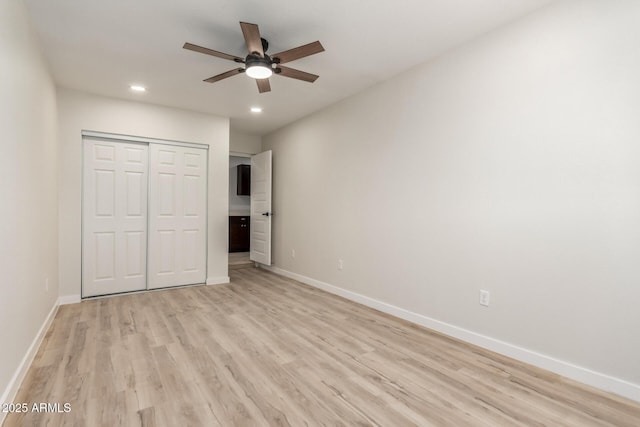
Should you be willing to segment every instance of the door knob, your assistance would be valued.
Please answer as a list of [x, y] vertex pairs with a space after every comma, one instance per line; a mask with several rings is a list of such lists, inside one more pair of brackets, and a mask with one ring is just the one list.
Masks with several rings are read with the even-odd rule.
[[264, 216], [270, 217], [268, 216], [273, 215], [268, 212], [266, 212], [261, 214]]

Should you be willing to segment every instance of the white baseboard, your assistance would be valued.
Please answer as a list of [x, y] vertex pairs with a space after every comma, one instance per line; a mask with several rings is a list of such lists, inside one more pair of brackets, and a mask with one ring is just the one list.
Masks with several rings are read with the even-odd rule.
[[378, 300], [273, 266], [260, 266], [264, 269], [309, 285], [383, 312], [478, 346], [538, 367], [582, 383], [640, 402], [640, 385], [607, 375], [521, 347], [462, 328], [382, 302]]
[[77, 295], [72, 295], [60, 296], [58, 301], [58, 305], [65, 305], [78, 303], [81, 301], [81, 297], [78, 293]]
[[230, 283], [230, 277], [228, 276], [223, 276], [219, 277], [215, 277], [207, 278], [206, 283], [206, 285], [215, 285], [226, 284]]
[[[58, 303], [57, 300], [48, 314], [23, 358], [0, 398], [0, 403], [9, 403], [13, 402], [24, 379], [43, 340], [54, 318], [58, 308]], [[0, 426], [2, 425], [7, 414], [0, 411]]]

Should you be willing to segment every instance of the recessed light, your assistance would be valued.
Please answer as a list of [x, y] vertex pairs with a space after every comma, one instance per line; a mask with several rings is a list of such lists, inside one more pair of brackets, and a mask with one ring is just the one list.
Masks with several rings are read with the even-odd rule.
[[145, 92], [146, 90], [147, 89], [143, 86], [139, 85], [131, 85], [130, 88], [132, 91], [139, 92]]
[[262, 108], [260, 107], [252, 107], [251, 106], [250, 111], [254, 113], [258, 113], [262, 112]]

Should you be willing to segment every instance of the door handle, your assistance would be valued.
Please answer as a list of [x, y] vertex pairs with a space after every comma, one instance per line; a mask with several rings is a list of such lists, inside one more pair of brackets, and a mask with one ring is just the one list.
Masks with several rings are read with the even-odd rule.
[[270, 217], [268, 216], [272, 215], [274, 214], [268, 212], [265, 212], [261, 214], [264, 216]]

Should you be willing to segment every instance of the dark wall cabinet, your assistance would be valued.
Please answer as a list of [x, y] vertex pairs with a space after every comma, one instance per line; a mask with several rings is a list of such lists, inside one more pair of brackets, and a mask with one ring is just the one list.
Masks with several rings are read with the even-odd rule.
[[250, 248], [250, 216], [229, 216], [229, 252], [248, 252]]
[[237, 195], [250, 195], [251, 173], [251, 165], [237, 165]]

